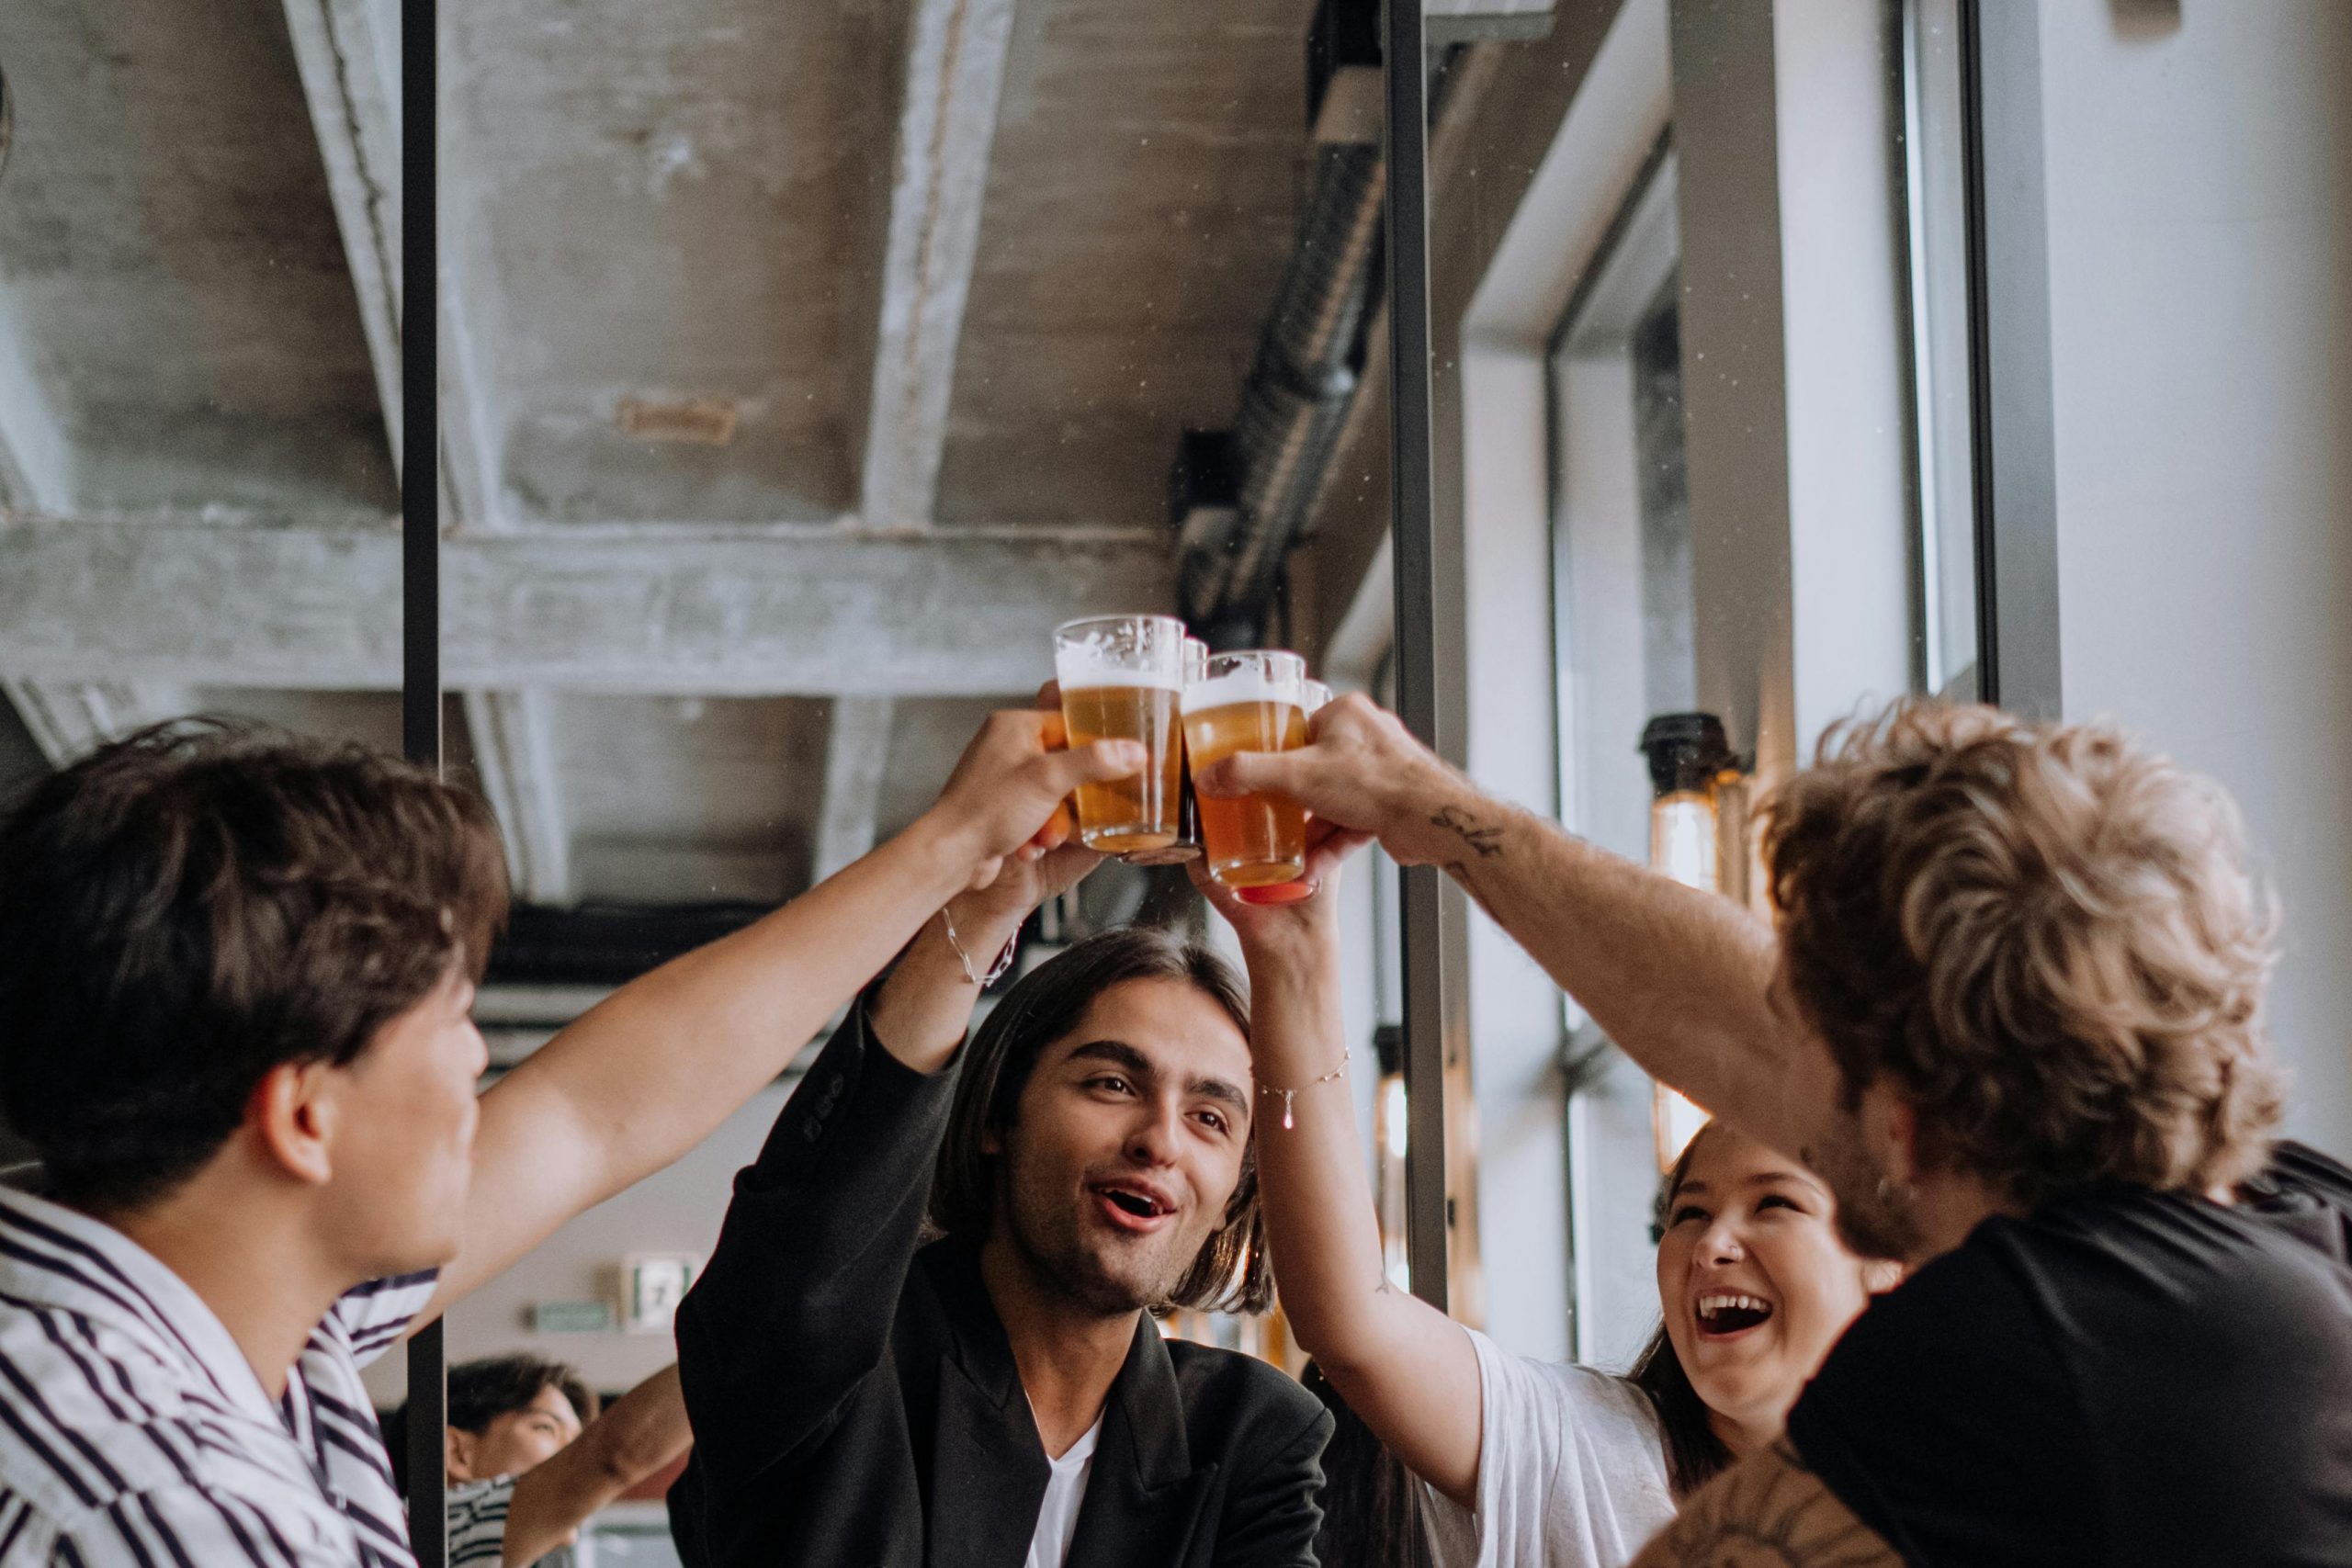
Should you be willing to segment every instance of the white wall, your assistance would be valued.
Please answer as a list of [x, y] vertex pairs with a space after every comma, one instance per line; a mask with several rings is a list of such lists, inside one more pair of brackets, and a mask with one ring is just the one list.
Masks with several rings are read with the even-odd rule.
[[2060, 0], [2042, 10], [2064, 708], [2071, 718], [2110, 713], [2228, 786], [2240, 802], [2285, 906], [2285, 957], [2273, 991], [2272, 1035], [2295, 1076], [2289, 1130], [2341, 1154], [2352, 1150], [2352, 6], [2340, 0], [2185, 1], [2174, 24], [2095, 0]]
[[1822, 728], [1833, 720], [1909, 690], [1912, 628], [1903, 347], [1908, 312], [1894, 254], [1896, 84], [1891, 73], [1893, 20], [1876, 0], [1815, 0], [1768, 8], [1734, 0], [1676, 0], [1672, 13], [1681, 240], [1681, 321], [1700, 705], [1725, 717], [1736, 747], [1754, 750], [1766, 784], [1809, 757]]
[[[1548, 818], [1557, 815], [1559, 750], [1554, 723], [1551, 558], [1548, 477], [1538, 456], [1546, 450], [1544, 364], [1534, 355], [1471, 344], [1464, 349], [1465, 586], [1469, 772], [1490, 790]], [[1560, 1360], [1569, 1356], [1568, 1224], [1564, 1097], [1557, 1064], [1563, 1032], [1559, 993], [1548, 976], [1509, 935], [1481, 914], [1469, 924], [1468, 982], [1478, 1140], [1479, 1254], [1485, 1286], [1485, 1330], [1518, 1353]]]
[[[670, 1336], [620, 1333], [538, 1335], [529, 1329], [531, 1307], [537, 1303], [614, 1298], [612, 1271], [628, 1254], [641, 1252], [690, 1252], [707, 1257], [717, 1238], [735, 1173], [752, 1160], [786, 1101], [787, 1089], [782, 1084], [764, 1089], [681, 1161], [571, 1221], [542, 1246], [457, 1305], [447, 1316], [447, 1356], [451, 1364], [481, 1356], [525, 1351], [576, 1364], [593, 1386], [611, 1392], [628, 1388], [675, 1359]], [[395, 1351], [369, 1369], [369, 1389], [379, 1404], [396, 1404], [402, 1398], [401, 1356]]]
[[1804, 761], [1824, 728], [1864, 705], [1883, 705], [1911, 689], [1912, 608], [1904, 342], [1910, 326], [1895, 251], [1901, 216], [1892, 193], [1900, 148], [1893, 140], [1894, 19], [1878, 0], [1808, 0], [1775, 7], [1773, 21], [1789, 486], [1792, 740]]
[[[1545, 355], [1553, 329], [1635, 184], [1668, 117], [1667, 12], [1663, 0], [1626, 0], [1612, 18], [1462, 318], [1461, 377], [1468, 772], [1495, 793], [1582, 832], [1593, 829], [1576, 778], [1563, 790], [1558, 694], [1555, 688], [1554, 547]], [[1558, 1064], [1566, 1028], [1560, 992], [1521, 947], [1481, 913], [1469, 926], [1468, 996], [1477, 1122], [1478, 1214], [1485, 1329], [1509, 1350], [1554, 1360], [1586, 1352], [1621, 1298], [1631, 1297], [1643, 1331], [1656, 1308], [1645, 1229], [1609, 1198], [1629, 1154], [1646, 1216], [1646, 1099], [1637, 1141], [1610, 1136], [1625, 1123], [1625, 1097], [1571, 1108]], [[1634, 716], [1606, 759], [1576, 759], [1641, 787]], [[1581, 1189], [1572, 1226], [1569, 1127], [1575, 1117]], [[1629, 427], [1632, 406], [1620, 356], [1615, 412]], [[1569, 476], [1571, 485], [1603, 486], [1628, 474]], [[1604, 572], [1593, 571], [1573, 586], [1605, 594]], [[1638, 1279], [1631, 1292], [1614, 1283], [1629, 1269]], [[1635, 818], [1645, 833], [1645, 795]]]

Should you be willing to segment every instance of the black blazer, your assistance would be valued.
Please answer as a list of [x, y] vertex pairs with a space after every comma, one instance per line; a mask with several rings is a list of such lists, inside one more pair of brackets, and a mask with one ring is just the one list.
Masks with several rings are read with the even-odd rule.
[[[868, 1039], [862, 1004], [822, 1050], [753, 1164], [741, 1173], [714, 1256], [677, 1313], [678, 1361], [695, 1443], [687, 1470], [669, 1496], [673, 1528], [688, 1568], [1023, 1568], [1050, 1472], [1003, 1330], [980, 1279], [976, 1247], [956, 1238], [916, 1248], [956, 1073], [918, 1076]], [[1320, 1456], [1333, 1424], [1314, 1396], [1272, 1366], [1234, 1353], [1161, 1338], [1147, 1316], [1111, 1393], [1069, 1562], [1082, 1568], [1312, 1568]]]

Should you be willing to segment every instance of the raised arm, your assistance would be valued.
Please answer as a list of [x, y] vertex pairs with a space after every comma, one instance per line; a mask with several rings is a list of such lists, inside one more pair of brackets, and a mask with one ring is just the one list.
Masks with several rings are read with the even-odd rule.
[[678, 1458], [692, 1441], [675, 1365], [654, 1374], [610, 1405], [571, 1443], [523, 1475], [515, 1484], [504, 1531], [503, 1562], [509, 1568], [523, 1568], [570, 1540], [591, 1516]]
[[[1408, 1468], [1467, 1508], [1475, 1508], [1481, 1441], [1480, 1373], [1475, 1349], [1460, 1325], [1385, 1279], [1376, 1218], [1346, 1076], [1334, 884], [1348, 840], [1339, 835], [1316, 846], [1309, 868], [1319, 892], [1298, 905], [1263, 908], [1242, 905], [1203, 878], [1195, 881], [1240, 935], [1252, 991], [1251, 1044], [1257, 1085], [1256, 1150], [1270, 1249], [1283, 1307], [1295, 1334], [1351, 1408]], [[1285, 1127], [1282, 1090], [1293, 1090]]]
[[1825, 1047], [1771, 996], [1778, 948], [1769, 927], [1732, 901], [1682, 886], [1566, 834], [1557, 825], [1491, 797], [1425, 749], [1395, 716], [1353, 694], [1329, 705], [1315, 716], [1310, 746], [1284, 754], [1242, 753], [1204, 771], [1199, 787], [1214, 795], [1272, 787], [1303, 801], [1319, 818], [1374, 835], [1399, 863], [1441, 865], [1646, 1070], [1785, 1153], [1802, 1158], [1828, 1107], [1820, 1088], [1831, 1081]]
[[1141, 750], [1129, 742], [1101, 742], [1076, 751], [1060, 750], [1060, 720], [1039, 711], [997, 713], [970, 745], [937, 804], [910, 829], [814, 889], [743, 931], [679, 958], [621, 989], [549, 1042], [484, 1096], [462, 1247], [419, 1325], [529, 1250], [564, 1221], [675, 1160], [775, 1077], [831, 1016], [958, 891], [991, 883], [1007, 855], [1033, 854], [1077, 783], [1132, 773]]
[[881, 1362], [913, 1252], [955, 1085], [951, 1066], [980, 989], [971, 975], [983, 975], [1039, 898], [1070, 886], [1099, 857], [1067, 844], [1038, 860], [1011, 864], [989, 888], [959, 896], [949, 906], [956, 939], [940, 919], [929, 921], [884, 981], [866, 995], [820, 1055], [752, 1166], [739, 1175], [717, 1248], [678, 1312], [677, 1331], [685, 1393], [698, 1438], [695, 1479], [721, 1499], [753, 1483], [775, 1493], [790, 1482], [774, 1468], [830, 1431], [851, 1394]]

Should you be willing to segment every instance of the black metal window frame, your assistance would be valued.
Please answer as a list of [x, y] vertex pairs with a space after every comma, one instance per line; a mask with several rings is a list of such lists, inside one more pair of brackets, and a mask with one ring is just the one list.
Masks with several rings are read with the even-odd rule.
[[[440, 433], [437, 362], [440, 308], [437, 258], [437, 0], [401, 0], [402, 234], [401, 255], [402, 736], [409, 759], [438, 770], [442, 762], [442, 704], [439, 637], [439, 552]], [[411, 1540], [420, 1564], [445, 1568], [447, 1554], [444, 1457], [447, 1388], [444, 1327], [437, 1320], [410, 1339], [407, 1354], [406, 1489]]]

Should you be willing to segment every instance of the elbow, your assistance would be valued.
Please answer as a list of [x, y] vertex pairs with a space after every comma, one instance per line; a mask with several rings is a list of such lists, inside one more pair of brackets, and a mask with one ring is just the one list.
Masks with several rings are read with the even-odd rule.
[[1292, 1315], [1291, 1326], [1294, 1338], [1343, 1396], [1349, 1396], [1381, 1358], [1366, 1334], [1352, 1332], [1344, 1320], [1328, 1320], [1318, 1315]]
[[600, 1481], [615, 1494], [626, 1491], [656, 1473], [676, 1455], [651, 1439], [655, 1434], [648, 1434], [641, 1438], [633, 1436], [613, 1445], [597, 1457], [597, 1471]]

